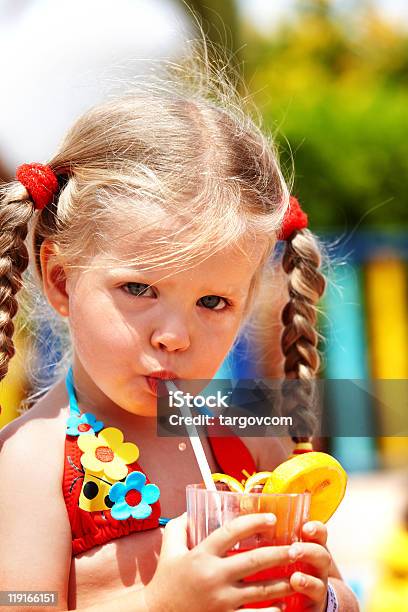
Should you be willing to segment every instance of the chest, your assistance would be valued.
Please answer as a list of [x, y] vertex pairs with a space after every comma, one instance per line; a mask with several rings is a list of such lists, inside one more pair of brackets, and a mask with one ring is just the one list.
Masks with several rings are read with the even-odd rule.
[[[85, 607], [118, 595], [125, 589], [137, 590], [150, 581], [155, 571], [161, 547], [163, 527], [130, 534], [94, 548], [72, 559], [69, 586], [69, 603], [70, 609]], [[187, 484], [200, 482], [202, 478], [190, 444], [186, 444], [185, 450], [180, 450], [179, 445], [187, 442], [182, 439], [170, 438], [156, 448], [153, 454], [142, 448], [140, 455], [140, 465], [149, 477], [150, 481], [158, 485], [160, 489], [161, 516], [170, 518], [181, 515], [186, 509], [185, 488]], [[203, 440], [203, 447], [212, 472], [218, 471], [219, 467], [212, 454], [208, 441]]]
[[[152, 455], [141, 447], [140, 465], [149, 477], [150, 481], [158, 485], [160, 489], [161, 516], [171, 518], [182, 514], [186, 508], [186, 499], [185, 488], [187, 484], [197, 483], [203, 481], [192, 447], [188, 440], [174, 437], [165, 439], [163, 444], [163, 440]], [[207, 439], [202, 438], [202, 444], [211, 472], [220, 471], [220, 467], [217, 463]]]

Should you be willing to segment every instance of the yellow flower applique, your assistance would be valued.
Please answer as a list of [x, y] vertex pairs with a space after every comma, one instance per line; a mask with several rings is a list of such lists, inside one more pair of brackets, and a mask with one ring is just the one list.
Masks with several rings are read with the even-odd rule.
[[82, 466], [87, 470], [100, 475], [103, 473], [109, 478], [113, 480], [120, 480], [126, 477], [128, 473], [127, 465], [132, 463], [138, 459], [139, 455], [139, 449], [135, 444], [128, 442], [123, 442], [124, 436], [121, 430], [113, 427], [109, 427], [102, 430], [98, 435], [92, 434], [80, 434], [77, 442], [79, 447], [83, 452], [81, 459]]

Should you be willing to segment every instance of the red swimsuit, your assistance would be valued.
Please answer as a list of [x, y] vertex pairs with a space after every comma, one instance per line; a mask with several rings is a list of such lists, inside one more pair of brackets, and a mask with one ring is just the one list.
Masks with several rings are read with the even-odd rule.
[[[156, 528], [170, 520], [161, 516], [161, 511], [158, 487], [150, 482], [138, 461], [134, 459], [137, 447], [130, 443], [123, 443], [123, 434], [116, 428], [103, 428], [103, 423], [97, 421], [90, 412], [81, 414], [76, 404], [73, 385], [72, 372], [71, 367], [66, 380], [70, 400], [71, 412], [67, 422], [67, 433], [65, 443], [64, 471], [62, 488], [72, 530], [72, 552], [74, 556], [92, 548], [128, 534], [132, 532]], [[212, 425], [208, 438], [214, 457], [222, 472], [231, 475], [241, 482], [244, 470], [252, 475], [256, 470], [255, 462], [242, 440], [224, 427]]]

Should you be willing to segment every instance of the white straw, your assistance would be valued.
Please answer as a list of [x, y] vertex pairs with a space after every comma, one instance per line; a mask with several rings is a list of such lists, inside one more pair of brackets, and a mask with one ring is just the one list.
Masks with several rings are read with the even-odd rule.
[[[205, 455], [203, 447], [196, 428], [194, 424], [185, 425], [191, 442], [192, 447], [206, 487], [209, 490], [217, 491], [216, 485], [212, 478], [211, 471]], [[192, 416], [191, 411], [184, 401], [180, 407], [181, 414], [185, 419]], [[167, 387], [168, 391], [172, 391], [174, 392], [178, 390], [177, 386], [170, 380], [166, 380], [165, 383]]]
[[[189, 425], [185, 425], [187, 430], [194, 453], [205, 485], [206, 489], [217, 493], [217, 489], [215, 483], [212, 478], [211, 471], [205, 455], [203, 447], [196, 428], [194, 424]], [[217, 526], [220, 527], [223, 523], [222, 516], [221, 499], [219, 495], [214, 495], [214, 502], [216, 513]], [[189, 408], [184, 401], [180, 407], [180, 412], [184, 418], [192, 416]], [[168, 391], [177, 391], [178, 389], [174, 383], [169, 380], [164, 380]], [[207, 515], [207, 522], [210, 517]]]

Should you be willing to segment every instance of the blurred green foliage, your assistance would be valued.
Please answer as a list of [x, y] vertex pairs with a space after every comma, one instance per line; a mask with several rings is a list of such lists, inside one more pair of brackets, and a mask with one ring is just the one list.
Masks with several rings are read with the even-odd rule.
[[246, 46], [242, 50], [246, 80], [264, 119], [264, 127], [278, 139], [281, 151], [281, 161], [288, 177], [292, 171], [292, 156], [294, 165], [294, 186], [292, 190], [300, 199], [313, 220], [313, 229], [340, 228], [348, 231], [356, 227], [399, 228], [407, 223], [408, 187], [407, 183], [408, 167], [408, 35], [380, 19], [368, 1], [357, 11], [340, 15], [331, 13], [329, 1], [299, 2], [297, 14], [269, 34], [261, 33], [245, 22], [241, 27], [241, 37]]
[[269, 32], [256, 30], [254, 26], [238, 19], [237, 1], [186, 0], [201, 17], [209, 38], [219, 44], [223, 42], [221, 22], [226, 26], [225, 44], [243, 63], [243, 72], [253, 100], [261, 112], [265, 129], [277, 138], [281, 152], [281, 163], [289, 180], [294, 169], [293, 193], [299, 197], [312, 220], [312, 229], [340, 229], [346, 231], [356, 228], [398, 228], [408, 225], [408, 187], [406, 178], [408, 166], [408, 33], [382, 20], [370, 0], [351, 0], [347, 2], [348, 10], [334, 11], [331, 0], [298, 0], [295, 12]]

